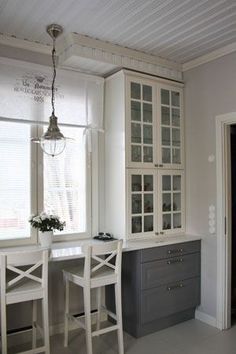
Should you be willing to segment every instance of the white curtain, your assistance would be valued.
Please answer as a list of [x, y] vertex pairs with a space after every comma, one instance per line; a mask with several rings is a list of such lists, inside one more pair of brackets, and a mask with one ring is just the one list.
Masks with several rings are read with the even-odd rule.
[[[0, 108], [0, 117], [6, 118], [17, 119], [41, 121], [48, 121], [51, 111], [51, 93], [52, 71], [50, 67], [39, 66], [39, 65], [0, 58], [0, 95], [1, 99]], [[96, 129], [103, 129], [103, 101], [104, 79], [99, 77], [79, 73], [66, 70], [57, 69], [55, 111], [58, 118], [58, 124], [63, 123], [87, 126]]]

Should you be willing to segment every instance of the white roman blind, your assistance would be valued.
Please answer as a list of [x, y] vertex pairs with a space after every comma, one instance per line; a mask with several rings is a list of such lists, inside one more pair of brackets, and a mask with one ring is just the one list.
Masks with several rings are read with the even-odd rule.
[[0, 240], [5, 240], [25, 238], [30, 238], [30, 226], [28, 220], [31, 213], [31, 162], [30, 139], [30, 131], [31, 129], [29, 125], [26, 126], [18, 123], [14, 123], [0, 122]]
[[[13, 60], [6, 60], [0, 57], [0, 95], [1, 99], [0, 112], [0, 117], [4, 118], [25, 120], [27, 121], [48, 122], [51, 112], [51, 93], [52, 71], [51, 67], [46, 67], [34, 64], [30, 64]], [[55, 92], [56, 100], [56, 112], [59, 124], [71, 124], [81, 126], [90, 127], [94, 129], [103, 129], [103, 111], [104, 79], [99, 77], [73, 72], [67, 70], [57, 69], [56, 88]]]
[[88, 193], [87, 182], [89, 183], [89, 172], [87, 167], [86, 150], [86, 139], [83, 128], [78, 128], [74, 129], [65, 127], [64, 132], [68, 136], [74, 138], [74, 142], [68, 143], [67, 148], [62, 155], [54, 158], [45, 154], [44, 155], [44, 176], [43, 180], [44, 184], [44, 209], [46, 212], [55, 214], [59, 216], [61, 220], [66, 222], [66, 228], [61, 232], [54, 232], [55, 235], [66, 234], [88, 234], [88, 206], [87, 204], [89, 199], [87, 193]]

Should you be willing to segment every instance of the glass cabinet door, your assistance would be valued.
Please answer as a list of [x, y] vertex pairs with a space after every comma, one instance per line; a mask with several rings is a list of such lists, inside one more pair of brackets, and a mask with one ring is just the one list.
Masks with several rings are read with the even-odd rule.
[[154, 234], [155, 226], [155, 215], [156, 211], [155, 204], [155, 180], [154, 171], [149, 171], [145, 172], [138, 170], [129, 171], [128, 179], [129, 177], [129, 216], [130, 222], [129, 233], [130, 237], [138, 237], [140, 236]]
[[160, 94], [161, 108], [160, 128], [161, 142], [161, 163], [165, 165], [171, 165], [180, 166], [182, 162], [182, 154], [181, 129], [182, 125], [181, 108], [181, 92], [175, 89], [161, 88]]
[[160, 225], [163, 233], [165, 233], [182, 231], [184, 227], [184, 222], [183, 218], [184, 214], [184, 209], [183, 186], [183, 172], [169, 171], [161, 171], [160, 173], [161, 199], [161, 203], [160, 207], [161, 211], [161, 218]]
[[130, 155], [129, 159], [131, 167], [139, 167], [139, 165], [144, 163], [149, 164], [153, 164], [153, 144], [154, 140], [153, 119], [153, 85], [144, 84], [137, 82], [129, 82], [130, 96], [130, 129]]

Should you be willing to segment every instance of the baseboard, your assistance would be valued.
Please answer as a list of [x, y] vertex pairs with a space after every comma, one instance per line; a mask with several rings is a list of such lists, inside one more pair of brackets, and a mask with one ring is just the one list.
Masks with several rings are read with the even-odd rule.
[[205, 313], [198, 310], [196, 310], [195, 313], [195, 319], [199, 320], [205, 323], [214, 327], [217, 327], [217, 322], [216, 318], [209, 315]]

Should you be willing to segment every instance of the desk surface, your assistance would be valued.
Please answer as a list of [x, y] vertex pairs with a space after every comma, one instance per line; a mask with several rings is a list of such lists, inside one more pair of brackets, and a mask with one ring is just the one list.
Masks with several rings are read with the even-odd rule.
[[[83, 246], [86, 245], [100, 244], [102, 242], [96, 240], [90, 239], [85, 240], [74, 241], [62, 242], [58, 242], [53, 244], [51, 250], [50, 261], [58, 261], [74, 259], [81, 258], [83, 257]], [[123, 246], [123, 250], [124, 252], [143, 249], [147, 248], [158, 247], [173, 244], [192, 241], [202, 239], [198, 236], [188, 235], [180, 235], [178, 236], [163, 236], [162, 238], [124, 241]], [[25, 251], [36, 250], [40, 249], [40, 245], [32, 245], [30, 246], [23, 246], [0, 249], [1, 252], [7, 251], [8, 252], [18, 252], [22, 251], [22, 253]]]

